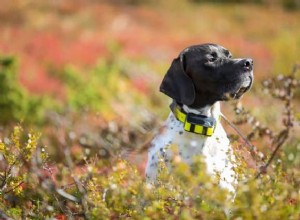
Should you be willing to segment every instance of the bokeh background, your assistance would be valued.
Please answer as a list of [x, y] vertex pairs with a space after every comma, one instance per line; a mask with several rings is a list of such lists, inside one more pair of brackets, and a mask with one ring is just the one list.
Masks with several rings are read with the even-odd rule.
[[[220, 44], [229, 49], [235, 57], [250, 57], [254, 59], [255, 69], [255, 80], [254, 87], [241, 101], [258, 119], [274, 128], [281, 126], [280, 116], [282, 112], [273, 100], [267, 97], [261, 87], [261, 82], [271, 76], [290, 73], [294, 64], [299, 62], [300, 48], [300, 0], [256, 1], [211, 1], [191, 0], [187, 1], [171, 0], [158, 1], [150, 0], [106, 0], [76, 0], [48, 1], [18, 0], [16, 1], [2, 1], [0, 11], [0, 51], [2, 58], [2, 75], [9, 73], [13, 78], [3, 78], [2, 88], [1, 133], [5, 135], [9, 126], [20, 123], [25, 127], [34, 127], [43, 133], [42, 139], [55, 160], [60, 160], [62, 142], [70, 141], [74, 155], [89, 154], [94, 151], [101, 156], [106, 157], [113, 155], [116, 149], [130, 149], [135, 151], [135, 158], [142, 153], [168, 113], [169, 98], [158, 92], [159, 85], [172, 60], [184, 48], [190, 45], [210, 42]], [[229, 118], [235, 118], [230, 104], [226, 103], [223, 107], [224, 111]], [[137, 163], [144, 163], [145, 155]], [[298, 101], [300, 96], [299, 90], [295, 97]]]
[[[187, 219], [228, 219], [228, 209], [234, 219], [299, 219], [300, 207], [300, 136], [300, 65], [293, 76], [289, 75], [294, 65], [300, 62], [300, 0], [232, 0], [228, 1], [176, 0], [1, 0], [0, 7], [0, 219]], [[255, 80], [252, 89], [238, 102], [231, 101], [222, 104], [222, 111], [257, 148], [249, 147], [226, 122], [222, 121], [236, 154], [236, 171], [240, 178], [234, 202], [228, 202], [227, 196], [217, 185], [218, 178], [212, 180], [205, 173], [203, 164], [196, 163], [192, 170], [175, 161], [171, 179], [167, 172], [162, 171], [161, 183], [154, 187], [145, 181], [144, 174], [148, 148], [153, 137], [160, 132], [164, 121], [170, 111], [168, 107], [171, 100], [159, 92], [159, 85], [173, 59], [187, 46], [209, 42], [220, 44], [229, 49], [235, 57], [251, 57], [254, 61]], [[280, 147], [271, 163], [266, 163], [278, 145]], [[263, 174], [254, 180], [258, 173]], [[290, 101], [292, 90], [294, 96]]]

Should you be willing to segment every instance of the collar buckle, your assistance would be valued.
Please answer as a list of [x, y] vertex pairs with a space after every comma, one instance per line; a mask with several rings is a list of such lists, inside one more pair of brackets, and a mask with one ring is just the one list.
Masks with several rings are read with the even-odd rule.
[[186, 119], [184, 123], [184, 129], [187, 131], [208, 136], [212, 136], [213, 133], [216, 125], [216, 121], [214, 118], [205, 116], [203, 115], [198, 115], [191, 113], [187, 113], [186, 115]]

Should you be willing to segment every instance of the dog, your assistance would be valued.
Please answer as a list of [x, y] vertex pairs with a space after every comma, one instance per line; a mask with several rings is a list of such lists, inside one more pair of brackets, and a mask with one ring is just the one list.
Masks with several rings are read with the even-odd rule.
[[164, 77], [160, 86], [160, 91], [174, 100], [170, 106], [171, 112], [166, 121], [162, 132], [155, 137], [151, 143], [145, 173], [148, 181], [155, 182], [158, 174], [160, 161], [163, 161], [170, 170], [172, 166], [172, 161], [175, 156], [172, 146], [178, 146], [177, 156], [179, 156], [180, 160], [188, 164], [192, 164], [194, 156], [199, 155], [203, 155], [207, 170], [210, 175], [214, 175], [218, 174], [220, 178], [219, 185], [231, 192], [235, 192], [236, 176], [233, 163], [234, 159], [233, 151], [231, 147], [225, 131], [220, 122], [221, 111], [220, 110], [220, 101], [226, 101], [232, 99], [238, 99], [251, 88], [253, 81], [253, 60], [249, 58], [232, 58], [232, 54], [225, 47], [215, 44], [210, 43], [191, 46], [183, 50], [178, 57], [174, 59], [169, 69]]

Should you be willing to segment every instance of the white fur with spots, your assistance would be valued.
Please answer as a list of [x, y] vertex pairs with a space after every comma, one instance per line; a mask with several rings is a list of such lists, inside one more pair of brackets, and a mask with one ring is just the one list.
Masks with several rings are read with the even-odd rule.
[[230, 162], [234, 160], [229, 140], [220, 122], [220, 105], [218, 101], [213, 106], [203, 109], [199, 112], [184, 106], [185, 112], [190, 112], [207, 115], [216, 119], [217, 124], [213, 135], [209, 137], [185, 131], [181, 122], [176, 119], [172, 112], [170, 114], [165, 123], [165, 126], [162, 132], [153, 140], [149, 151], [146, 169], [146, 178], [151, 181], [155, 182], [159, 167], [158, 166], [158, 162], [160, 158], [164, 160], [168, 168], [171, 168], [171, 161], [174, 156], [174, 153], [171, 146], [178, 146], [178, 155], [182, 161], [188, 164], [191, 164], [195, 155], [203, 155], [206, 165], [208, 174], [215, 175], [216, 171], [220, 174], [220, 186], [227, 189], [232, 192], [235, 191], [234, 186], [236, 182], [236, 175], [233, 169], [233, 164]]

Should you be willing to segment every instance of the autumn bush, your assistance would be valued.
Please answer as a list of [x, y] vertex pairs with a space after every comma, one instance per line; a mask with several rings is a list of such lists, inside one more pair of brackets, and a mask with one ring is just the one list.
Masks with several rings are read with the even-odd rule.
[[[274, 1], [252, 0], [211, 1], [201, 0], [179, 1], [126, 0], [76, 1], [23, 1], [3, 1], [0, 10], [0, 82], [0, 219], [239, 219], [300, 219], [300, 180], [299, 96], [299, 66], [295, 66], [290, 74], [288, 70], [299, 56], [299, 0], [280, 0]], [[162, 164], [159, 182], [155, 186], [145, 182], [144, 173], [145, 160], [150, 141], [160, 130], [163, 119], [169, 112], [166, 104], [170, 100], [156, 92], [171, 59], [185, 46], [203, 42], [216, 42], [228, 47], [235, 57], [247, 56], [255, 58], [255, 83], [250, 92], [239, 102], [223, 103], [222, 109], [231, 125], [222, 119], [236, 154], [236, 172], [240, 175], [235, 198], [218, 186], [218, 178], [213, 179], [204, 172], [205, 167], [200, 156], [191, 169], [177, 159], [174, 163], [175, 168], [170, 175]]]
[[299, 182], [300, 174], [298, 169], [284, 169], [284, 159], [277, 159], [272, 165], [273, 171], [254, 180], [255, 171], [245, 166], [243, 161], [238, 162], [240, 179], [237, 192], [234, 201], [228, 200], [225, 191], [218, 187], [217, 180], [213, 180], [202, 171], [206, 169], [200, 160], [196, 161], [191, 171], [186, 165], [179, 162], [174, 164], [176, 168], [171, 176], [163, 170], [160, 175], [160, 180], [156, 186], [146, 183], [143, 176], [128, 161], [117, 159], [107, 161], [94, 157], [81, 166], [81, 172], [77, 173], [69, 153], [65, 151], [66, 163], [56, 165], [58, 170], [54, 171], [49, 166], [44, 148], [38, 146], [37, 141], [38, 135], [33, 133], [27, 136], [24, 142], [20, 141], [22, 135], [20, 127], [16, 127], [11, 137], [5, 141], [1, 143], [1, 165], [4, 171], [1, 175], [1, 204], [0, 216], [5, 219], [13, 218], [18, 219], [25, 217], [35, 219], [55, 218], [96, 219], [120, 219], [124, 218], [137, 219], [143, 218], [156, 219], [172, 218], [195, 219], [226, 219], [226, 211], [230, 210], [230, 219], [263, 219], [267, 216], [273, 219], [299, 219]]
[[[275, 131], [273, 124], [263, 124], [248, 110], [239, 103], [234, 104], [236, 126], [249, 125], [245, 138], [236, 137], [232, 139], [232, 144], [236, 149], [236, 171], [239, 175], [236, 195], [231, 194], [218, 186], [218, 178], [213, 178], [206, 174], [204, 165], [201, 157], [197, 158], [191, 168], [177, 160], [174, 161], [174, 172], [168, 173], [163, 163], [159, 164], [162, 168], [156, 186], [145, 182], [144, 175], [138, 168], [138, 164], [131, 162], [124, 154], [124, 150], [139, 154], [146, 150], [149, 142], [147, 133], [159, 126], [152, 117], [142, 119], [144, 130], [139, 130], [131, 124], [124, 124], [120, 121], [102, 121], [102, 127], [97, 127], [93, 130], [87, 126], [83, 135], [76, 128], [74, 121], [85, 124], [85, 121], [78, 121], [78, 115], [71, 119], [57, 118], [57, 123], [61, 122], [60, 126], [53, 121], [57, 141], [55, 145], [60, 146], [61, 160], [56, 160], [49, 154], [50, 150], [42, 136], [48, 135], [49, 128], [42, 133], [28, 129], [24, 126], [14, 126], [11, 132], [2, 132], [0, 139], [0, 218], [5, 219], [116, 219], [238, 219], [276, 219], [299, 219], [300, 208], [299, 191], [300, 183], [299, 138], [295, 132], [299, 123], [299, 112], [295, 111], [294, 98], [300, 83], [297, 73], [299, 67], [295, 66], [292, 73], [278, 76], [263, 81], [262, 90], [279, 101], [277, 108], [283, 110], [281, 128]], [[85, 80], [78, 77], [71, 71], [63, 75], [72, 92], [85, 86]], [[253, 166], [249, 166], [249, 158], [255, 162]], [[103, 147], [110, 153], [103, 155]], [[114, 73], [106, 70], [112, 78]], [[81, 113], [80, 118], [85, 116]]]

